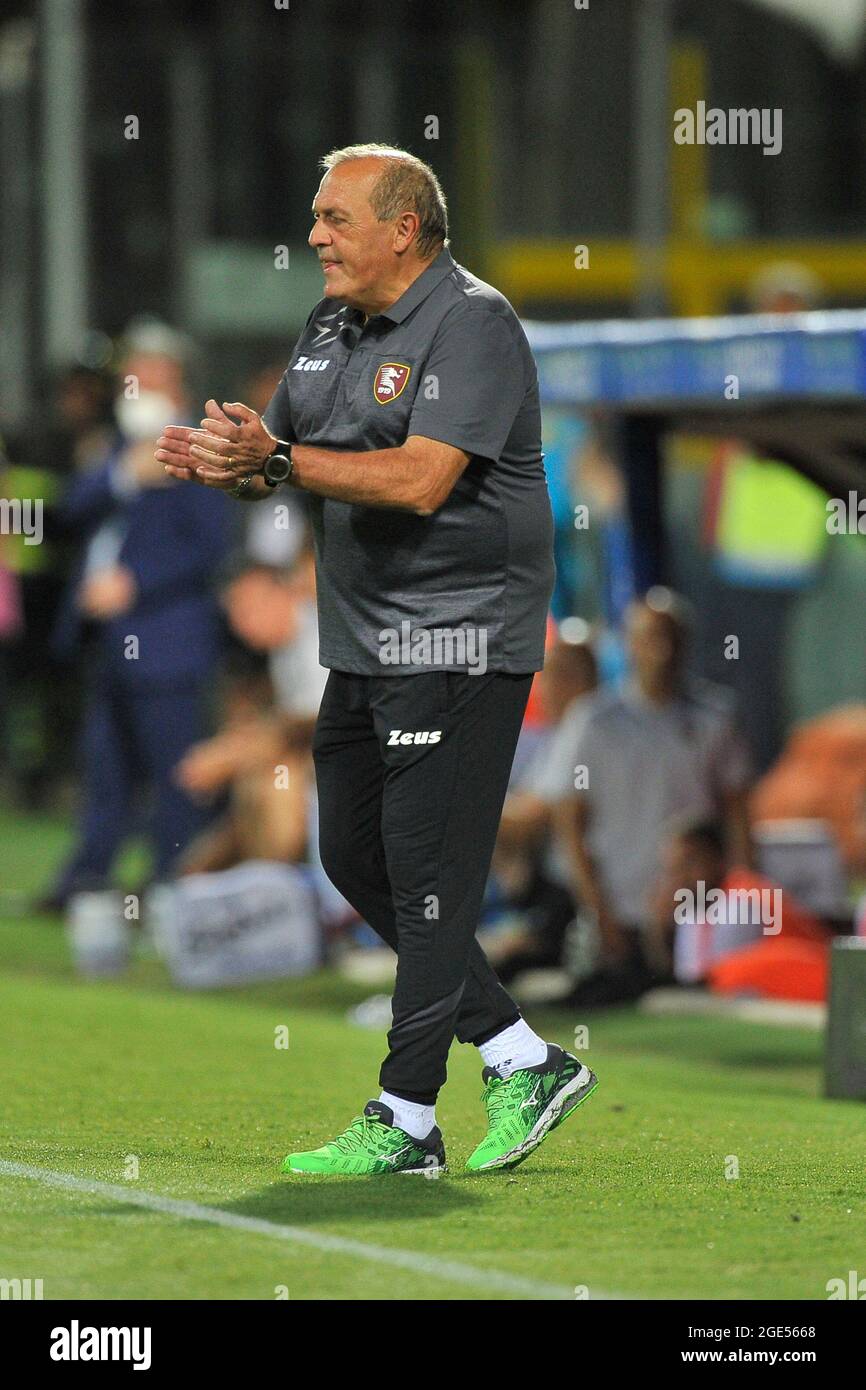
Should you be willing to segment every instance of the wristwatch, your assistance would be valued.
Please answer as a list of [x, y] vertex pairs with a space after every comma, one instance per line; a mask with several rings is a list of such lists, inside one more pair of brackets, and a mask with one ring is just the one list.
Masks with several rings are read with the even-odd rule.
[[291, 445], [278, 440], [277, 448], [265, 462], [263, 472], [265, 482], [268, 487], [274, 488], [287, 481], [292, 474], [294, 465], [291, 455]]

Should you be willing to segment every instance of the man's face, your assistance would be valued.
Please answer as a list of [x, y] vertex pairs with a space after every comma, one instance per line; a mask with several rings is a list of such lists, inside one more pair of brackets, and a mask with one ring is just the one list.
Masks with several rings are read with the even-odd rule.
[[339, 166], [325, 174], [313, 204], [314, 224], [308, 242], [316, 252], [323, 267], [326, 297], [332, 297], [360, 309], [367, 309], [379, 302], [400, 262], [394, 249], [395, 221], [378, 221], [370, 205], [370, 193], [382, 170], [381, 159], [363, 158]]
[[185, 399], [184, 376], [184, 366], [174, 358], [161, 353], [143, 352], [134, 351], [127, 356], [122, 366], [120, 384], [122, 388], [127, 377], [131, 376], [136, 378], [139, 391], [158, 393], [170, 398], [177, 407], [183, 404]]
[[548, 653], [539, 681], [539, 693], [544, 711], [551, 723], [557, 723], [572, 700], [594, 688], [588, 662], [581, 660], [580, 654], [565, 644], [558, 644]]
[[651, 678], [663, 674], [671, 674], [679, 668], [680, 658], [674, 621], [666, 614], [654, 611], [642, 604], [636, 604], [630, 612], [627, 623], [627, 636], [629, 655], [633, 668], [640, 676]]

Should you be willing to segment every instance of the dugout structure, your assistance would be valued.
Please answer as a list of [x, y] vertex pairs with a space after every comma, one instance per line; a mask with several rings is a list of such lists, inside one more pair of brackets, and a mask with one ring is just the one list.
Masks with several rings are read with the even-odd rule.
[[[524, 324], [537, 362], [542, 406], [572, 409], [596, 419], [617, 459], [624, 478], [631, 544], [626, 555], [630, 591], [640, 594], [654, 584], [671, 582], [663, 501], [665, 435], [674, 430], [741, 440], [759, 454], [788, 464], [844, 504], [850, 530], [866, 537], [866, 312], [828, 311], [786, 316], [772, 315], [698, 319], [557, 324], [529, 321]], [[866, 1100], [866, 941], [842, 936], [834, 943], [825, 1056], [825, 1095]]]
[[669, 580], [663, 507], [663, 438], [672, 429], [741, 439], [762, 455], [785, 462], [847, 504], [849, 516], [866, 535], [866, 312], [828, 311], [796, 314], [670, 320], [561, 323], [523, 322], [538, 365], [542, 405], [572, 408], [602, 422], [624, 475], [632, 541], [632, 590], [637, 593]]

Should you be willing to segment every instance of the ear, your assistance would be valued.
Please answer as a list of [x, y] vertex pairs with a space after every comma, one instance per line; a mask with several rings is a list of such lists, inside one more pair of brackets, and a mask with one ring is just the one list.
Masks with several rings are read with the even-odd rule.
[[395, 224], [394, 237], [394, 251], [403, 252], [409, 247], [416, 236], [420, 226], [420, 218], [415, 212], [407, 211], [400, 215]]

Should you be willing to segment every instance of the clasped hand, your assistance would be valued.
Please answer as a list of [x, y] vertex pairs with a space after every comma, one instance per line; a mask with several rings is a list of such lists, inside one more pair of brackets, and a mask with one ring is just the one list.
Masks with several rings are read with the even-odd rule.
[[197, 481], [213, 487], [229, 490], [237, 485], [238, 480], [252, 473], [259, 473], [278, 442], [257, 413], [242, 403], [224, 403], [222, 408], [212, 399], [206, 402], [205, 417], [198, 428], [168, 424], [157, 442], [155, 458], [163, 464], [167, 473], [178, 479]]

